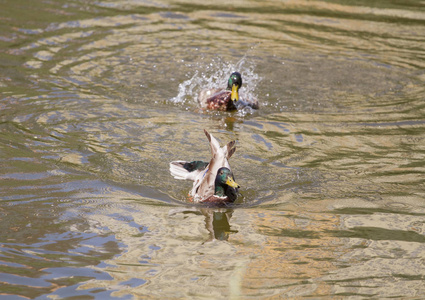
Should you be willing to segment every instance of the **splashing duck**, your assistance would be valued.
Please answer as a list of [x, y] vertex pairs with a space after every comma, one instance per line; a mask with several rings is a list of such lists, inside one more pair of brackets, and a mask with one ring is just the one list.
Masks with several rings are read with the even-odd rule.
[[259, 105], [257, 100], [253, 101], [240, 99], [239, 94], [239, 90], [242, 86], [242, 78], [240, 72], [235, 72], [230, 75], [228, 81], [227, 90], [221, 89], [206, 89], [201, 91], [198, 97], [198, 101], [202, 109], [226, 111], [232, 111], [236, 110], [241, 109], [248, 106], [254, 109], [258, 109]]
[[204, 132], [209, 141], [212, 158], [209, 163], [201, 161], [174, 161], [170, 163], [170, 173], [175, 179], [194, 180], [192, 191], [188, 192], [194, 203], [207, 203], [222, 204], [234, 202], [237, 198], [237, 194], [240, 187], [235, 181], [228, 160], [232, 156], [236, 149], [234, 140], [230, 142], [225, 146], [221, 148], [218, 141], [210, 134], [205, 129]]

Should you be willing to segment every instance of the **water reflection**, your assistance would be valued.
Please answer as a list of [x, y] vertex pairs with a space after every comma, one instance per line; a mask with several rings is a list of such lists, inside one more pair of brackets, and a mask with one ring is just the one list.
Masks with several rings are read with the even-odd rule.
[[170, 211], [170, 215], [183, 214], [188, 214], [203, 215], [205, 218], [205, 227], [209, 234], [209, 238], [204, 242], [210, 242], [214, 240], [218, 240], [227, 241], [232, 233], [237, 233], [238, 231], [231, 228], [230, 220], [233, 213], [233, 209], [227, 208], [198, 207], [191, 208], [184, 208], [174, 209]]
[[233, 213], [233, 209], [219, 209], [203, 208], [205, 209], [200, 209], [202, 213], [205, 217], [205, 221], [206, 227], [210, 234], [210, 240], [216, 239], [219, 240], [228, 240], [231, 233], [237, 233], [237, 230], [231, 230], [230, 221]]
[[[0, 261], [1, 283], [2, 294], [33, 298], [56, 293], [64, 297], [79, 294], [77, 290], [80, 283], [90, 278], [95, 278], [99, 280], [110, 280], [108, 273], [94, 270], [92, 266], [102, 266], [103, 262], [121, 251], [120, 246], [114, 235], [101, 228], [96, 231], [87, 231], [86, 221], [74, 217], [72, 225], [65, 221], [60, 221], [57, 214], [62, 211], [60, 203], [52, 203], [48, 201], [44, 203], [37, 202], [36, 207], [23, 212], [19, 206], [9, 206], [7, 210], [2, 212], [2, 253]], [[112, 291], [97, 290], [106, 298]], [[43, 206], [46, 211], [42, 214]]]

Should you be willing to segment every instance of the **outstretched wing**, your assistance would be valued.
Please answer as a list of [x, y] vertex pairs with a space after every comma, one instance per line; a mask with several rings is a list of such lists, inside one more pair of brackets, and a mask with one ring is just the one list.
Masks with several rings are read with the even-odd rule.
[[208, 162], [198, 161], [186, 162], [188, 161], [174, 161], [170, 163], [170, 172], [173, 177], [177, 179], [187, 180], [191, 180], [195, 181], [198, 176], [203, 172], [204, 172], [207, 167], [209, 163]]

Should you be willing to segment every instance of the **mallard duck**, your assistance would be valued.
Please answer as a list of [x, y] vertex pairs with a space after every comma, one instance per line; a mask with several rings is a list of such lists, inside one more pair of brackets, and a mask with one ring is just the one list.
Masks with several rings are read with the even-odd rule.
[[244, 100], [240, 99], [239, 94], [239, 90], [242, 86], [242, 78], [240, 72], [235, 72], [230, 75], [228, 81], [227, 90], [221, 89], [206, 89], [201, 91], [198, 97], [198, 101], [202, 109], [216, 110], [225, 111], [230, 111], [240, 109], [244, 107], [248, 106], [254, 109], [259, 109], [258, 101], [254, 101]]
[[195, 161], [190, 162], [184, 161], [174, 161], [170, 163], [170, 171], [172, 176], [177, 179], [188, 179], [194, 181], [192, 189], [188, 195], [197, 203], [213, 203], [220, 204], [232, 202], [236, 201], [238, 190], [240, 187], [235, 181], [228, 160], [232, 156], [236, 149], [234, 140], [230, 142], [225, 146], [221, 148], [218, 141], [204, 129], [205, 134], [209, 140], [212, 157], [211, 162]]

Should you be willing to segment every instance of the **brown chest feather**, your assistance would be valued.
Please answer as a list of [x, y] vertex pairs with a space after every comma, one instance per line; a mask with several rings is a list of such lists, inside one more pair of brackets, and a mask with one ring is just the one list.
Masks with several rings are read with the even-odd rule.
[[213, 95], [206, 100], [207, 104], [207, 109], [214, 110], [219, 110], [223, 111], [230, 110], [235, 110], [236, 108], [233, 103], [231, 99], [231, 93], [228, 91], [224, 91]]

